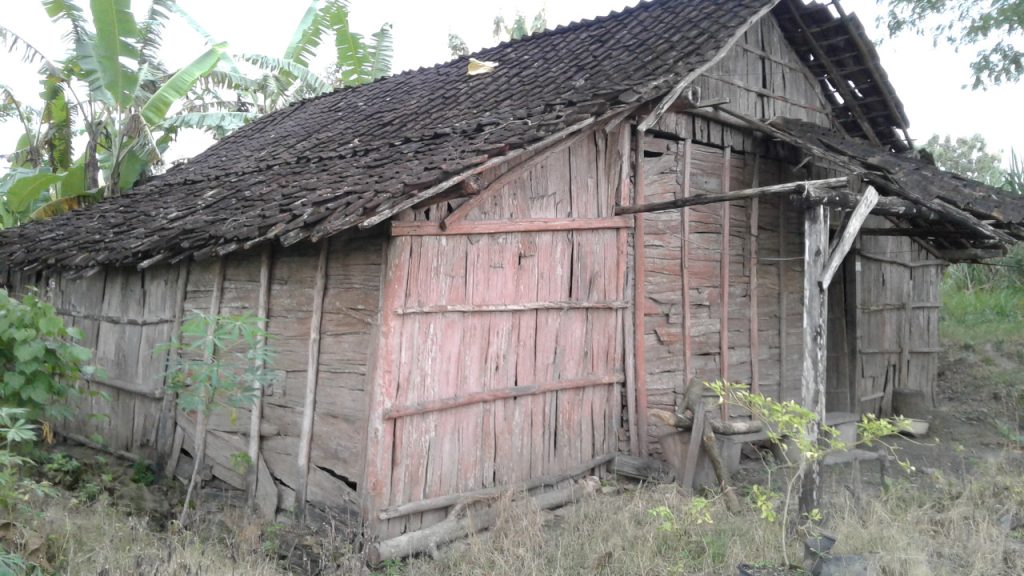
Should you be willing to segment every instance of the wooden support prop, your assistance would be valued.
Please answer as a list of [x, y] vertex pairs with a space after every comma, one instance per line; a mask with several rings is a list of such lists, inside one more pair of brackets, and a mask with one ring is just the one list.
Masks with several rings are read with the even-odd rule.
[[480, 234], [496, 234], [526, 232], [543, 232], [629, 228], [633, 227], [633, 219], [620, 217], [580, 219], [572, 218], [538, 218], [509, 221], [482, 221], [462, 222], [443, 228], [436, 222], [391, 222], [391, 236], [450, 236]]
[[[729, 202], [723, 202], [721, 206], [720, 281], [720, 309], [719, 340], [720, 376], [723, 382], [729, 382], [729, 340], [728, 336], [729, 326], [730, 247], [731, 210]], [[731, 180], [731, 146], [725, 146], [723, 153], [722, 194], [726, 195], [730, 192]], [[724, 422], [729, 418], [728, 403], [722, 402], [721, 407], [721, 417]]]
[[[205, 458], [208, 417], [205, 410], [198, 410], [194, 438], [194, 468], [187, 488], [185, 501], [189, 502]], [[217, 261], [213, 291], [211, 297], [210, 316], [219, 316], [224, 287], [225, 273], [225, 259], [221, 256]], [[212, 343], [213, 332], [216, 328], [215, 323], [211, 322], [208, 329], [207, 337], [211, 342], [204, 351], [204, 361], [208, 363], [213, 362], [216, 352]], [[183, 509], [180, 520], [183, 523], [189, 510]]]
[[604, 376], [566, 380], [548, 383], [518, 386], [483, 391], [453, 397], [430, 400], [412, 404], [392, 406], [384, 411], [384, 419], [392, 419], [423, 414], [477, 404], [559, 391], [622, 383], [625, 379], [623, 373], [618, 375]]
[[728, 510], [733, 513], [738, 513], [741, 509], [739, 501], [735, 493], [730, 485], [728, 469], [723, 462], [717, 446], [717, 440], [714, 431], [706, 420], [702, 432], [694, 428], [692, 434], [695, 435], [701, 434], [703, 446], [719, 483], [720, 492], [725, 498], [726, 505]]
[[874, 187], [868, 185], [857, 206], [849, 217], [836, 246], [829, 255], [820, 279], [822, 290], [827, 290], [831, 282], [850, 249], [851, 249], [861, 227], [880, 197]]
[[[689, 264], [690, 218], [689, 208], [680, 208], [681, 232], [680, 250], [681, 274], [682, 339], [683, 349], [683, 365], [681, 388], [677, 390], [677, 407], [685, 408], [685, 397], [687, 387], [691, 385], [693, 377], [691, 329], [692, 325], [690, 299]], [[692, 141], [688, 139], [683, 141], [682, 192], [681, 197], [685, 199], [690, 195], [691, 181], [691, 157]]]
[[642, 132], [654, 126], [660, 118], [675, 102], [692, 83], [725, 56], [732, 48], [746, 33], [749, 28], [770, 12], [774, 6], [773, 2], [764, 6], [749, 18], [742, 26], [738, 27], [733, 34], [711, 59], [686, 75], [661, 99], [652, 111], [640, 124], [637, 128]]
[[[259, 478], [260, 442], [260, 429], [262, 421], [262, 413], [264, 390], [257, 384], [254, 390], [255, 398], [251, 411], [251, 415], [248, 444], [249, 467], [247, 471], [248, 503], [251, 509], [255, 504], [257, 496]], [[272, 246], [268, 244], [261, 249], [260, 268], [260, 290], [258, 299], [257, 312], [259, 327], [264, 333], [267, 329], [267, 320], [269, 312], [269, 302], [271, 283]], [[263, 333], [259, 339], [259, 346], [265, 346], [267, 337]], [[257, 368], [258, 372], [262, 373], [265, 368], [262, 358]]]
[[536, 478], [511, 486], [502, 486], [486, 488], [412, 502], [395, 506], [382, 510], [378, 515], [379, 520], [387, 520], [449, 507], [490, 500], [511, 492], [523, 492], [547, 486], [553, 486], [583, 475], [589, 471], [604, 465], [616, 459], [616, 454], [607, 454], [576, 466], [562, 473], [548, 475]]
[[[758, 288], [758, 248], [760, 205], [760, 198], [754, 198], [750, 200], [749, 216], [749, 243], [747, 267], [749, 271], [750, 326], [751, 392], [757, 395], [760, 391], [760, 379], [759, 360], [760, 354]], [[754, 171], [752, 185], [756, 188], [759, 184], [760, 154], [757, 153], [754, 160]]]
[[[805, 210], [805, 244], [803, 312], [803, 364], [801, 382], [801, 405], [816, 415], [817, 419], [808, 426], [807, 437], [812, 442], [818, 442], [820, 425], [825, 419], [827, 292], [819, 281], [827, 257], [828, 241], [828, 212], [823, 206]], [[818, 508], [820, 480], [820, 466], [817, 460], [810, 462], [801, 462], [800, 469], [804, 473], [798, 509], [803, 516]]]
[[[647, 418], [648, 402], [646, 381], [645, 332], [646, 295], [645, 224], [643, 214], [639, 213], [635, 215], [634, 234], [634, 282], [634, 338], [636, 405], [639, 455], [644, 456], [648, 455], [648, 423]], [[644, 132], [637, 128], [634, 161], [634, 204], [642, 204], [645, 191], [645, 179], [643, 159], [644, 149], [643, 143]]]
[[[693, 490], [697, 466], [702, 439], [702, 434], [695, 432], [691, 432], [683, 474], [681, 485], [689, 492]], [[702, 405], [694, 408], [694, 421], [691, 427], [691, 431], [698, 431], [703, 430], [707, 419], [707, 411]]]
[[[167, 392], [167, 370], [175, 363], [178, 352], [172, 348], [168, 353], [168, 357], [165, 363], [165, 375], [163, 385], [165, 393], [162, 399], [157, 428], [157, 446], [158, 462], [164, 465], [163, 470], [167, 476], [171, 476], [174, 472], [173, 468], [167, 470], [172, 460], [176, 467], [178, 457], [172, 452], [176, 427], [176, 395], [172, 392]], [[189, 267], [187, 262], [178, 266], [178, 280], [176, 288], [175, 317], [171, 332], [171, 338], [178, 338], [182, 321], [184, 316]]]
[[530, 302], [511, 304], [472, 305], [468, 304], [436, 305], [404, 308], [395, 312], [399, 315], [428, 314], [459, 313], [493, 313], [550, 310], [627, 309], [630, 303], [623, 301], [589, 302], [573, 301], [558, 301], [556, 302]]
[[[475, 511], [469, 511], [464, 515], [454, 515], [443, 521], [421, 530], [406, 533], [397, 537], [370, 545], [367, 551], [367, 561], [372, 566], [378, 566], [382, 563], [428, 552], [435, 553], [438, 547], [487, 529], [497, 521], [497, 510], [493, 507]], [[555, 508], [580, 500], [585, 494], [584, 487], [578, 483], [565, 488], [545, 493], [532, 497], [533, 503], [540, 510]]]
[[797, 182], [733, 191], [721, 194], [699, 194], [673, 200], [648, 203], [649, 204], [636, 203], [630, 206], [620, 206], [615, 208], [615, 213], [621, 215], [671, 210], [693, 206], [735, 201], [780, 194], [804, 194], [808, 189], [821, 190], [843, 187], [847, 185], [848, 177], [823, 179], [814, 181]]
[[323, 308], [327, 277], [327, 261], [329, 241], [325, 238], [321, 243], [313, 293], [313, 304], [310, 328], [308, 350], [307, 375], [298, 456], [298, 474], [295, 497], [300, 520], [305, 520], [309, 470], [312, 442], [316, 395], [318, 380], [321, 331]]

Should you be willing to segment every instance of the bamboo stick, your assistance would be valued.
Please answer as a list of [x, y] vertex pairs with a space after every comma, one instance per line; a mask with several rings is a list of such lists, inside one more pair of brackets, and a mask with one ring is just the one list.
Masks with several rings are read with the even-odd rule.
[[[729, 340], [728, 336], [729, 326], [730, 244], [731, 211], [729, 202], [723, 202], [721, 212], [720, 280], [720, 373], [722, 381], [729, 382]], [[728, 194], [730, 189], [731, 163], [731, 146], [725, 146], [723, 153], [722, 191], [724, 195]], [[727, 421], [729, 416], [728, 404], [723, 402], [721, 406], [721, 417], [723, 421]]]
[[[648, 452], [647, 398], [646, 377], [645, 339], [646, 286], [645, 227], [643, 214], [637, 214], [635, 218], [634, 231], [634, 264], [635, 268], [634, 279], [635, 283], [634, 294], [634, 344], [636, 379], [636, 403], [639, 452], [641, 456], [646, 456]], [[644, 132], [637, 128], [636, 135], [636, 146], [634, 158], [634, 204], [642, 204], [645, 190], [645, 181], [643, 160], [644, 148], [643, 144]]]

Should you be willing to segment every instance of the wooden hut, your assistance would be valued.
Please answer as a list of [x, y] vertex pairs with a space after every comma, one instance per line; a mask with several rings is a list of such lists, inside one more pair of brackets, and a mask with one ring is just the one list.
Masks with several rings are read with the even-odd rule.
[[[887, 412], [895, 389], [932, 391], [936, 375], [938, 284], [943, 263], [994, 256], [1021, 233], [1024, 206], [980, 184], [942, 173], [913, 156], [906, 116], [859, 21], [839, 6], [791, 0], [655, 0], [618, 13], [508, 42], [473, 56], [498, 65], [491, 73], [469, 75], [466, 57], [305, 101], [255, 121], [193, 159], [119, 197], [0, 234], [7, 284], [19, 292], [35, 285], [85, 336], [105, 374], [86, 382], [77, 415], [59, 428], [81, 438], [101, 434], [107, 447], [161, 462], [181, 477], [191, 468], [195, 422], [163, 387], [164, 357], [151, 351], [176, 333], [185, 313], [250, 311], [267, 318], [277, 379], [252, 411], [212, 417], [207, 459], [213, 478], [252, 493], [264, 514], [290, 510], [326, 514], [365, 527], [370, 538], [410, 537], [445, 520], [451, 510], [512, 487], [536, 489], [606, 469], [616, 455], [656, 456], [662, 428], [648, 417], [651, 409], [680, 410], [689, 385], [715, 379], [747, 382], [757, 390], [826, 411]], [[229, 461], [236, 452], [250, 452], [255, 466], [241, 474]]]

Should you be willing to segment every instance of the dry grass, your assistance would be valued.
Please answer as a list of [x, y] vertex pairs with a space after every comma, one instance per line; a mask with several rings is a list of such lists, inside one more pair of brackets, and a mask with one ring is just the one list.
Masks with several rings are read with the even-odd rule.
[[[567, 510], [559, 519], [525, 506], [505, 504], [502, 522], [490, 532], [448, 549], [436, 560], [418, 560], [391, 571], [411, 575], [574, 575], [579, 574], [622, 575], [734, 575], [736, 565], [743, 562], [781, 563], [780, 526], [761, 519], [754, 511], [732, 516], [716, 503], [711, 508], [712, 523], [697, 523], [690, 511], [691, 501], [669, 487], [650, 487], [618, 495], [591, 498]], [[951, 575], [1018, 575], [1024, 573], [1024, 565], [1004, 559], [1005, 543], [1010, 536], [1000, 522], [1009, 513], [1024, 514], [1024, 484], [1020, 459], [1010, 456], [982, 466], [967, 484], [939, 477], [914, 476], [898, 480], [889, 493], [863, 498], [860, 506], [842, 486], [834, 482], [827, 493], [833, 496], [827, 507], [828, 529], [838, 536], [837, 554], [871, 554], [885, 576]], [[792, 545], [789, 558], [799, 560], [799, 547]], [[661, 506], [672, 514], [651, 514]]]
[[[512, 575], [732, 575], [740, 562], [781, 562], [780, 525], [761, 519], [753, 509], [730, 515], [718, 501], [708, 508], [711, 522], [698, 522], [691, 499], [681, 496], [673, 486], [648, 486], [612, 495], [594, 496], [554, 514], [508, 500], [500, 501], [501, 518], [493, 530], [442, 550], [437, 559], [424, 558], [380, 568], [374, 574], [386, 576], [413, 575], [495, 576]], [[897, 479], [888, 494], [868, 486], [860, 504], [842, 485], [849, 470], [837, 469], [826, 479], [826, 527], [839, 538], [836, 554], [872, 554], [885, 576], [1024, 575], [1024, 562], [1004, 557], [1007, 540], [1024, 538], [1024, 530], [1007, 531], [1004, 519], [1011, 514], [1024, 523], [1024, 467], [1020, 453], [1008, 453], [974, 467], [971, 475], [920, 472]], [[67, 498], [47, 498], [15, 519], [19, 527], [42, 538], [44, 549], [29, 558], [46, 558], [51, 573], [82, 575], [180, 575], [368, 574], [342, 534], [298, 535], [279, 525], [263, 526], [237, 511], [205, 515], [206, 521], [190, 531], [169, 530], [119, 508], [106, 498], [91, 504], [77, 503]], [[791, 538], [790, 558], [798, 561], [801, 550]], [[874, 473], [867, 464], [864, 475], [871, 481]]]

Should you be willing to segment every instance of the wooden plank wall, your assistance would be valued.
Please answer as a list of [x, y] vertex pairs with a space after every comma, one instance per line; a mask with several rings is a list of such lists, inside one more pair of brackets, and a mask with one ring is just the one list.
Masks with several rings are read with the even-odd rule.
[[[369, 448], [374, 460], [367, 469], [373, 500], [366, 508], [373, 521], [380, 511], [476, 490], [519, 485], [536, 478], [562, 474], [596, 458], [609, 457], [618, 450], [623, 381], [623, 332], [627, 306], [623, 293], [626, 250], [619, 230], [631, 224], [631, 218], [611, 219], [620, 180], [619, 130], [607, 134], [600, 128], [551, 153], [497, 190], [485, 191], [458, 225], [443, 231], [437, 225], [459, 207], [459, 201], [404, 212], [394, 224], [388, 283], [399, 281], [384, 317], [391, 317], [380, 346], [380, 398], [370, 407], [377, 430]], [[420, 529], [445, 519], [447, 506], [384, 520], [378, 531], [382, 538]], [[535, 222], [535, 231], [514, 231], [520, 222]], [[604, 223], [600, 229], [580, 229], [580, 224]], [[485, 182], [497, 178], [497, 172], [482, 175]]]
[[[779, 116], [797, 118], [825, 126], [830, 126], [829, 109], [817, 83], [801, 63], [799, 58], [786, 41], [773, 17], [768, 15], [749, 28], [741, 40], [693, 84], [700, 90], [700, 99], [705, 102], [727, 97], [730, 101], [724, 107], [753, 118], [770, 119]], [[687, 125], [681, 128], [696, 141], [719, 146], [729, 145], [739, 152], [752, 153], [758, 150], [757, 140], [748, 132], [736, 129], [698, 115], [690, 115], [684, 119]]]
[[[63, 431], [100, 440], [109, 448], [137, 454], [150, 461], [158, 460], [158, 441], [170, 447], [171, 439], [157, 439], [167, 354], [152, 355], [152, 349], [172, 338], [181, 274], [188, 274], [183, 312], [209, 312], [219, 268], [216, 260], [210, 260], [157, 267], [141, 272], [130, 269], [109, 269], [78, 280], [34, 274], [28, 283], [46, 287], [45, 295], [70, 322], [85, 332], [84, 345], [92, 348], [103, 375], [84, 385], [87, 392], [75, 403], [75, 418], [63, 424]], [[367, 365], [377, 318], [384, 239], [380, 235], [331, 239], [328, 248], [322, 318], [319, 327], [319, 354], [307, 501], [334, 518], [352, 521], [359, 516], [358, 482], [362, 476], [366, 428]], [[319, 246], [304, 244], [274, 251], [271, 265], [268, 332], [275, 355], [267, 368], [278, 378], [264, 393], [261, 424], [261, 466], [266, 466], [275, 481], [276, 501], [283, 510], [295, 508], [294, 491], [298, 481], [298, 445], [306, 393], [312, 312]], [[247, 452], [250, 410], [239, 409], [233, 414], [221, 410], [211, 417], [206, 461], [217, 479], [240, 490], [246, 488], [246, 475], [231, 464], [232, 455]], [[220, 314], [256, 313], [259, 301], [261, 261], [259, 250], [224, 259]], [[194, 418], [179, 412], [171, 415], [178, 425], [164, 427], [178, 436], [175, 474], [184, 478], [191, 472]], [[17, 274], [11, 284], [23, 284]]]
[[62, 275], [49, 273], [21, 274], [13, 271], [9, 282], [15, 294], [24, 294], [30, 285], [35, 287], [45, 299], [53, 305], [68, 325], [81, 329], [84, 335], [82, 344], [93, 350], [95, 363], [103, 369], [89, 381], [81, 383], [82, 394], [72, 400], [73, 417], [59, 424], [59, 429], [101, 443], [113, 450], [135, 453], [153, 461], [157, 455], [157, 431], [160, 417], [166, 354], [154, 352], [155, 346], [169, 339], [174, 322], [179, 267], [159, 266], [144, 272], [116, 269], [104, 270], [84, 278], [68, 279]]
[[[939, 334], [939, 287], [944, 266], [910, 238], [903, 237], [870, 236], [859, 238], [857, 265], [858, 393], [862, 411], [891, 414], [893, 389], [921, 390], [933, 400], [938, 370]], [[886, 227], [891, 225], [883, 218], [871, 217], [865, 226]]]
[[[722, 310], [722, 204], [687, 208], [690, 232], [686, 258], [689, 310], [683, 313], [683, 245], [679, 210], [645, 215], [646, 291], [644, 336], [650, 408], [675, 410], [682, 407], [683, 393], [690, 381], [701, 383], [722, 378], [721, 330]], [[753, 378], [751, 356], [751, 325], [758, 328], [758, 382], [763, 393], [787, 399], [799, 399], [800, 362], [788, 362], [784, 374], [780, 337], [784, 333], [790, 358], [800, 358], [802, 301], [794, 296], [785, 305], [785, 323], [780, 320], [780, 273], [791, 294], [798, 294], [803, 279], [801, 212], [789, 206], [787, 199], [777, 197], [760, 200], [756, 242], [751, 240], [749, 201], [731, 203], [728, 263], [729, 290], [727, 351], [729, 380], [750, 383]], [[688, 194], [717, 193], [722, 190], [725, 161], [725, 149], [692, 142], [649, 138], [645, 165], [648, 201], [668, 200], [683, 195], [688, 181]], [[750, 187], [754, 180], [754, 165], [758, 164], [758, 183], [766, 185], [788, 181], [787, 170], [779, 161], [733, 151], [729, 158], [731, 189]], [[659, 123], [659, 129], [685, 135], [687, 118], [671, 113]], [[757, 323], [751, 323], [751, 265], [757, 265]], [[660, 450], [656, 438], [671, 431], [654, 422], [648, 431], [652, 451]], [[759, 252], [757, 261], [752, 260], [751, 250]], [[688, 373], [684, 359], [693, 361]], [[681, 121], [674, 127], [670, 125], [674, 118]], [[788, 206], [780, 213], [780, 203]]]

